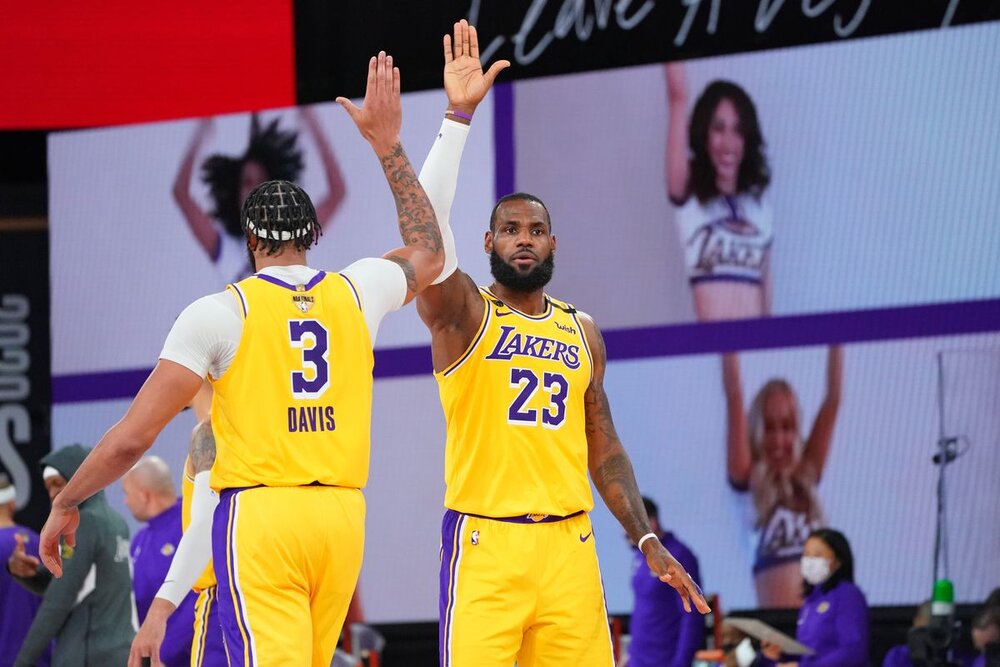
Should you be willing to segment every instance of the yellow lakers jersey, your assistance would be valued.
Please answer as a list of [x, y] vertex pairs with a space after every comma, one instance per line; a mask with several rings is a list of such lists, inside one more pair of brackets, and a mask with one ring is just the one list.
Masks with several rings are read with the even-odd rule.
[[486, 303], [484, 317], [477, 334], [467, 351], [452, 365], [436, 374], [447, 426], [445, 466], [446, 507], [461, 512], [501, 518], [526, 514], [567, 515], [594, 507], [587, 475], [588, 452], [585, 427], [584, 396], [591, 380], [592, 362], [585, 336], [574, 308], [546, 296], [546, 311], [534, 317], [511, 308], [484, 287], [479, 290]]
[[328, 485], [361, 488], [366, 484], [369, 462], [373, 356], [371, 342], [358, 293], [345, 275], [320, 272], [306, 285], [293, 285], [260, 273], [227, 287], [239, 303], [243, 324], [239, 346], [228, 370], [213, 383], [212, 426], [216, 441], [216, 457], [210, 483], [215, 490], [263, 485], [269, 486]]
[[[184, 465], [184, 472], [182, 482], [182, 530], [186, 532], [190, 523], [191, 505], [194, 487], [194, 479], [189, 472], [190, 466], [190, 462], [187, 458]], [[214, 573], [212, 561], [210, 560], [208, 565], [193, 587], [196, 592], [200, 592], [205, 589], [216, 585], [216, 581]]]

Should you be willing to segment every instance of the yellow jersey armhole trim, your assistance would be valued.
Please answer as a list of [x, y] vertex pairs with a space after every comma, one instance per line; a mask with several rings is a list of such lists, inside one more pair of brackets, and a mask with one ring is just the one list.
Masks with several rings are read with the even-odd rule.
[[484, 314], [478, 330], [473, 340], [459, 358], [446, 368], [439, 372], [435, 372], [435, 376], [441, 378], [446, 377], [459, 368], [471, 355], [482, 339], [489, 321], [491, 312], [491, 301], [481, 287], [479, 293], [484, 302]]
[[564, 304], [574, 311], [570, 314], [573, 320], [576, 322], [585, 352], [587, 354], [590, 366], [590, 382], [593, 382], [594, 372], [594, 361], [593, 356], [585, 330], [583, 326], [579, 315], [583, 314], [570, 304]]
[[247, 320], [248, 312], [248, 306], [246, 298], [242, 291], [235, 283], [228, 284], [226, 289], [227, 289], [236, 301], [243, 321]]

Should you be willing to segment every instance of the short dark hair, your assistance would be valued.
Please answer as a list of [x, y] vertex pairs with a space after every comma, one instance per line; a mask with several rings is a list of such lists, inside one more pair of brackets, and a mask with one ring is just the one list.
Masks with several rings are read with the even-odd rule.
[[653, 500], [646, 496], [642, 496], [642, 500], [644, 505], [647, 516], [650, 520], [654, 519], [658, 521], [658, 506]]
[[771, 173], [764, 150], [765, 145], [755, 107], [750, 97], [743, 88], [733, 82], [717, 80], [708, 85], [696, 102], [692, 112], [689, 130], [691, 189], [699, 201], [705, 202], [718, 195], [715, 170], [708, 153], [707, 147], [710, 125], [715, 112], [722, 100], [729, 100], [735, 107], [740, 120], [740, 130], [744, 140], [744, 152], [737, 179], [737, 191], [750, 193], [758, 198], [770, 183]]
[[265, 182], [257, 186], [249, 193], [241, 211], [241, 220], [244, 233], [247, 238], [256, 237], [268, 255], [275, 254], [288, 244], [292, 244], [296, 250], [306, 250], [311, 247], [322, 233], [311, 199], [303, 189], [291, 182], [279, 180]]
[[489, 228], [491, 232], [495, 230], [496, 215], [500, 206], [505, 203], [518, 200], [536, 203], [542, 207], [545, 212], [549, 230], [551, 232], [552, 225], [549, 211], [543, 201], [536, 196], [526, 193], [520, 192], [516, 192], [501, 197], [496, 203], [491, 212]]
[[202, 179], [209, 187], [214, 206], [211, 214], [221, 222], [227, 234], [238, 238], [242, 232], [240, 185], [243, 168], [249, 162], [257, 162], [262, 166], [269, 179], [293, 181], [297, 180], [303, 168], [302, 152], [297, 148], [297, 133], [293, 130], [283, 130], [278, 127], [279, 119], [274, 119], [262, 128], [258, 114], [252, 114], [249, 142], [244, 154], [238, 157], [216, 154], [206, 159], [202, 166]]
[[[845, 535], [839, 531], [829, 528], [819, 528], [811, 532], [808, 539], [816, 538], [821, 540], [832, 550], [840, 565], [820, 586], [823, 593], [831, 590], [843, 581], [854, 582], [854, 559], [850, 545]], [[805, 582], [804, 589], [806, 595], [810, 594], [815, 587]]]

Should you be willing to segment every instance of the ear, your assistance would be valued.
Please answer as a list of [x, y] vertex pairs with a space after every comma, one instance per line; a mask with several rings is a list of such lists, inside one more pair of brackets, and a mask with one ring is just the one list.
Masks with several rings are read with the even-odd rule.
[[556, 239], [555, 235], [550, 235], [550, 251], [553, 255], [554, 254], [556, 249]]
[[251, 252], [255, 252], [259, 243], [260, 239], [255, 236], [248, 236], [246, 242], [247, 247]]
[[491, 254], [493, 250], [493, 232], [490, 230], [486, 230], [484, 237], [484, 252], [487, 254]]

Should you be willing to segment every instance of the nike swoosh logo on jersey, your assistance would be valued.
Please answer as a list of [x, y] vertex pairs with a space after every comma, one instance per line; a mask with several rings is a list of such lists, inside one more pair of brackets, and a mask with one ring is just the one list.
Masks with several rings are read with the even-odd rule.
[[501, 317], [513, 314], [513, 311], [505, 311], [496, 310], [495, 313], [496, 317]]
[[581, 543], [583, 543], [587, 541], [592, 534], [592, 531], [585, 536], [583, 535], [578, 536]]

